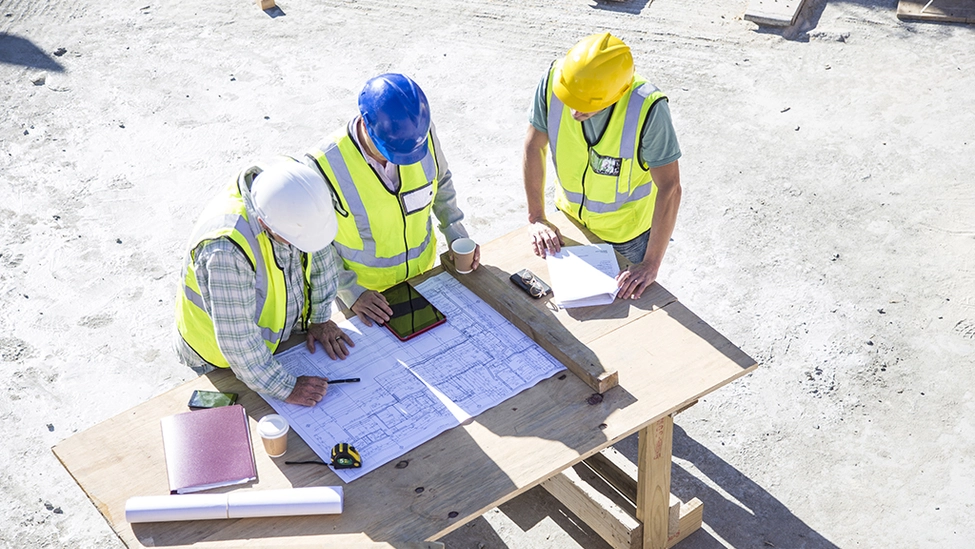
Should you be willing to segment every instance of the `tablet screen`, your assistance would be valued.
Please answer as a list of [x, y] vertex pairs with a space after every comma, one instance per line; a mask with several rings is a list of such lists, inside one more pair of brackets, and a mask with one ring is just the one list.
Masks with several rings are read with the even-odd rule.
[[412, 287], [405, 281], [382, 292], [394, 313], [386, 325], [399, 339], [406, 340], [444, 322], [447, 318]]

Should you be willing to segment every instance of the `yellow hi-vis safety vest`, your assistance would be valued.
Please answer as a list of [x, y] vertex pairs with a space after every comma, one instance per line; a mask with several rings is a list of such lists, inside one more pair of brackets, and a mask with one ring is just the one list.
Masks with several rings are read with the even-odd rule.
[[357, 274], [358, 284], [368, 289], [381, 291], [433, 268], [436, 252], [436, 238], [432, 230], [431, 211], [438, 187], [438, 169], [432, 136], [428, 135], [428, 153], [417, 163], [399, 166], [400, 189], [396, 193], [389, 191], [366, 160], [349, 133], [356, 127], [351, 123], [347, 129], [332, 136], [322, 150], [318, 149], [308, 152], [333, 192], [338, 223], [338, 232], [333, 243], [345, 266]]
[[[241, 172], [237, 181], [209, 202], [194, 228], [189, 244], [189, 252], [184, 264], [184, 279], [176, 300], [176, 319], [178, 331], [189, 346], [193, 349], [208, 363], [218, 367], [230, 367], [216, 340], [213, 322], [203, 301], [193, 265], [195, 250], [203, 242], [227, 237], [246, 255], [255, 271], [256, 279], [256, 310], [253, 320], [260, 329], [264, 340], [272, 354], [281, 341], [287, 319], [287, 291], [285, 274], [277, 264], [269, 235], [258, 226], [256, 217], [252, 219], [245, 206], [242, 190], [250, 187], [254, 177], [262, 171], [260, 167], [253, 167]], [[310, 261], [307, 254], [301, 254], [305, 283], [305, 300], [301, 321], [306, 327], [309, 316]]]
[[614, 104], [606, 127], [596, 143], [588, 144], [581, 123], [572, 118], [571, 112], [554, 93], [552, 84], [555, 64], [549, 73], [547, 126], [550, 148], [559, 183], [556, 187], [556, 206], [607, 242], [622, 243], [637, 237], [649, 228], [652, 221], [656, 191], [648, 168], [639, 158], [640, 138], [650, 110], [656, 101], [667, 98], [657, 88], [638, 75], [622, 98]]

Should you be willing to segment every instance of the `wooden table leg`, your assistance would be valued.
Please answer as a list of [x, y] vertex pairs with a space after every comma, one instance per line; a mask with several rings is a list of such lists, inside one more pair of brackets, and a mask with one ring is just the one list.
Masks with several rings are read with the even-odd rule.
[[668, 533], [673, 433], [673, 417], [669, 415], [639, 431], [638, 479], [636, 509], [637, 519], [643, 523], [643, 549], [665, 549], [668, 545]]

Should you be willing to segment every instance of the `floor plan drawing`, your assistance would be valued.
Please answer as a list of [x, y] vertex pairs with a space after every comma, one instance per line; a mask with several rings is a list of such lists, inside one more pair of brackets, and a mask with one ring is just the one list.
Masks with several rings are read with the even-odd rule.
[[357, 448], [364, 460], [361, 468], [335, 471], [343, 481], [349, 482], [396, 458], [426, 441], [564, 369], [562, 365], [514, 326], [451, 276], [445, 272], [418, 285], [416, 289], [446, 315], [447, 322], [406, 342], [401, 342], [382, 326], [367, 327], [355, 317], [339, 325], [354, 339], [355, 346], [346, 360], [331, 360], [321, 348], [311, 355], [302, 344], [277, 356], [280, 362], [292, 375], [314, 375], [332, 378], [359, 377], [361, 382], [332, 385], [321, 403], [311, 408], [288, 404], [272, 399], [266, 399], [276, 411], [287, 418], [292, 427], [324, 461], [328, 462], [331, 447], [340, 442], [348, 442]]

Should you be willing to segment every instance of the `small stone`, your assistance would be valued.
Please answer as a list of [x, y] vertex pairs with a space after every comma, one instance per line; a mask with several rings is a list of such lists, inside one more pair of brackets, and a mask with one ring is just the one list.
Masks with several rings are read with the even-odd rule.
[[418, 494], [419, 494], [425, 491], [424, 487], [418, 487], [413, 491]]
[[122, 240], [119, 238], [117, 238], [116, 241], [117, 244], [122, 244]]
[[53, 509], [53, 513], [58, 514], [63, 514], [63, 512], [61, 508], [60, 507], [56, 507]]
[[48, 427], [49, 432], [53, 432], [55, 429], [56, 428], [52, 425], [54, 424], [47, 424], [47, 429]]
[[396, 469], [403, 469], [407, 468], [409, 464], [409, 460], [404, 460], [397, 462], [395, 466]]
[[603, 423], [602, 423], [597, 427], [601, 430], [605, 430], [608, 427], [607, 424]]
[[32, 81], [33, 85], [38, 86], [43, 86], [46, 82], [46, 74], [42, 74], [37, 78]]
[[66, 48], [60, 47], [56, 50], [55, 50], [54, 54], [56, 57], [60, 57], [64, 55], [67, 51]]
[[865, 343], [869, 346], [873, 346], [874, 344], [872, 340], [869, 340]]
[[595, 405], [599, 404], [603, 401], [603, 397], [600, 393], [595, 393], [588, 397], [586, 401], [590, 405]]
[[563, 380], [566, 379], [566, 374], [563, 374], [558, 377], [559, 380]]
[[450, 519], [456, 518], [459, 514], [459, 513], [455, 511], [452, 511], [448, 513], [448, 518], [452, 518]]

